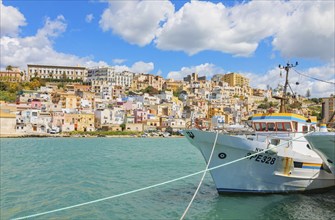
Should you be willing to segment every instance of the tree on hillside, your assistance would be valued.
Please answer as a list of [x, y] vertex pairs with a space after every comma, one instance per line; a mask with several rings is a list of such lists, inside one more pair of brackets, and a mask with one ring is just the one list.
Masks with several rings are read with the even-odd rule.
[[311, 95], [310, 89], [307, 89], [306, 93], [306, 97], [309, 98]]
[[176, 91], [173, 91], [173, 96], [178, 97], [179, 97], [179, 96], [183, 90], [183, 87], [181, 86], [177, 88]]
[[49, 74], [49, 81], [51, 81], [53, 77], [53, 73], [51, 72], [49, 72], [48, 76]]
[[8, 71], [12, 71], [13, 70], [13, 66], [9, 65], [7, 66], [6, 67], [7, 72]]
[[123, 130], [121, 131], [124, 131], [126, 127], [126, 125], [127, 124], [123, 123], [121, 124], [120, 125], [121, 129]]
[[151, 86], [149, 86], [142, 91], [145, 93], [147, 93], [151, 95], [158, 94], [159, 94], [159, 91], [155, 88]]
[[65, 71], [62, 75], [63, 82], [64, 81], [66, 81], [67, 77]]

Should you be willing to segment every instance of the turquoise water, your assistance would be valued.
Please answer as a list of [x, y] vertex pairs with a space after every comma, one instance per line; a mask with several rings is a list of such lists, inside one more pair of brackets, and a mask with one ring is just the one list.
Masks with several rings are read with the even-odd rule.
[[[1, 219], [10, 219], [48, 211], [110, 196], [159, 183], [205, 169], [205, 163], [200, 153], [183, 138], [145, 138], [141, 139], [131, 138], [25, 138], [23, 139], [1, 139]], [[335, 219], [335, 189], [329, 192], [316, 194], [267, 195], [218, 195], [211, 178], [208, 173], [192, 206], [187, 214], [186, 219]], [[201, 178], [201, 174], [187, 179], [117, 198], [37, 217], [33, 219], [179, 219], [187, 206]]]

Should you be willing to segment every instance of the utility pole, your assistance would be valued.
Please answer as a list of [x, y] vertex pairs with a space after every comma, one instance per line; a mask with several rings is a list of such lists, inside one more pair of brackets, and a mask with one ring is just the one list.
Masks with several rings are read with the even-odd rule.
[[289, 70], [294, 67], [298, 65], [298, 62], [295, 63], [295, 65], [291, 64], [289, 62], [285, 65], [287, 66], [283, 66], [279, 64], [279, 69], [284, 69], [286, 72], [286, 78], [283, 92], [283, 96], [281, 97], [276, 97], [281, 100], [280, 113], [286, 113], [286, 106], [288, 98], [287, 97], [287, 88], [289, 85], [288, 78]]

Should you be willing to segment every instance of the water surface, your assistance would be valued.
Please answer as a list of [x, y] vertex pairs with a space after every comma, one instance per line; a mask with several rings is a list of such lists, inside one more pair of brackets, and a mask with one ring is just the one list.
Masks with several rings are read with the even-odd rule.
[[[205, 169], [205, 163], [200, 153], [183, 138], [44, 138], [23, 138], [19, 139], [1, 139], [1, 168], [1, 219], [10, 219], [34, 214], [90, 201], [122, 193], [166, 181], [196, 172]], [[210, 175], [208, 173], [194, 202], [185, 219], [335, 219], [335, 190], [324, 193], [311, 194], [273, 195], [218, 195]], [[37, 217], [33, 219], [179, 219], [190, 201], [202, 175], [198, 175], [180, 181], [117, 198]]]

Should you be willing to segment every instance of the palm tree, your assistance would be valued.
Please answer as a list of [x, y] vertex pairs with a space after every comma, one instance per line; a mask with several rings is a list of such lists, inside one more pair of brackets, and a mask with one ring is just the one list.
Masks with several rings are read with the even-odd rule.
[[23, 81], [23, 77], [24, 73], [23, 71], [20, 72], [21, 80], [22, 81]]
[[53, 72], [49, 72], [49, 81], [51, 82], [53, 74]]
[[8, 72], [13, 70], [13, 66], [9, 65], [5, 67], [7, 68], [6, 69]]

